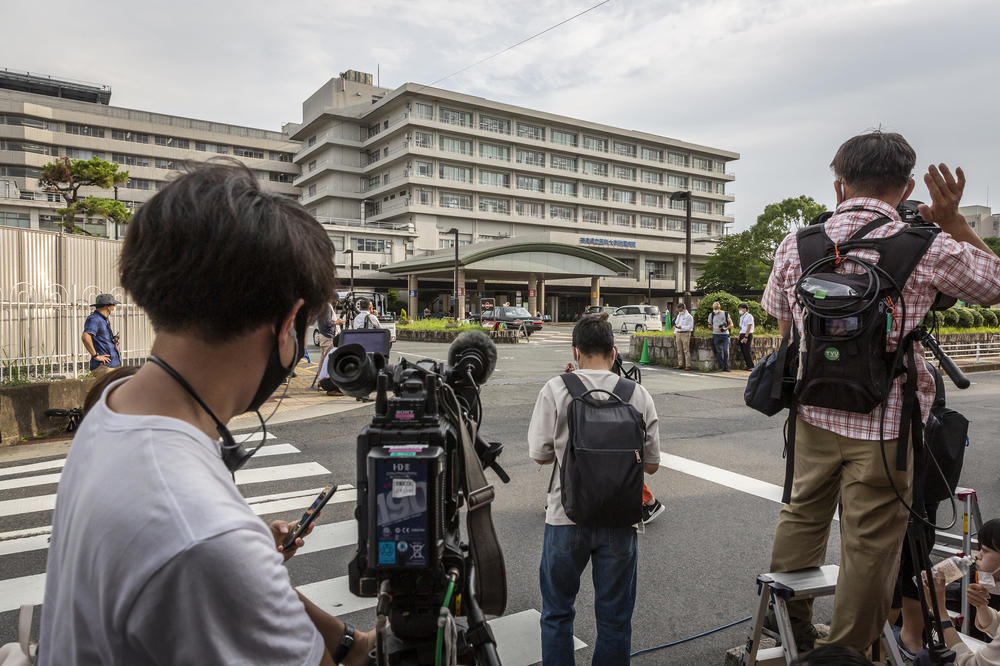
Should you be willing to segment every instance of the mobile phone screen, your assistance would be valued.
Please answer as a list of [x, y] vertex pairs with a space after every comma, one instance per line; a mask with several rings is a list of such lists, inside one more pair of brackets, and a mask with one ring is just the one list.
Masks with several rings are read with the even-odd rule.
[[296, 540], [303, 535], [315, 519], [320, 511], [336, 492], [337, 488], [337, 484], [330, 484], [325, 487], [315, 500], [305, 512], [300, 519], [294, 530], [291, 531], [283, 542], [282, 547], [286, 550], [294, 546]]

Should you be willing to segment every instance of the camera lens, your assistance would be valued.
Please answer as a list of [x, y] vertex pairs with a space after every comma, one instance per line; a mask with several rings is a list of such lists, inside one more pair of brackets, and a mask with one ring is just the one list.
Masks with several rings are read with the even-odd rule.
[[337, 348], [333, 353], [329, 361], [329, 374], [332, 381], [347, 395], [354, 397], [365, 397], [375, 390], [377, 378], [377, 369], [371, 357], [360, 344], [349, 344]]

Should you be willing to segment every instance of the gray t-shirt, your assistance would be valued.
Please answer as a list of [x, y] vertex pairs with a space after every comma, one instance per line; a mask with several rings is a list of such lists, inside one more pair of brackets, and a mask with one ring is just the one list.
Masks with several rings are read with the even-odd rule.
[[167, 417], [122, 415], [111, 411], [105, 403], [108, 390], [83, 421], [73, 441], [59, 485], [49, 552], [40, 639], [41, 665], [84, 664], [320, 664], [325, 645], [296, 594], [270, 531], [243, 500], [221, 459], [220, 445], [186, 422]]
[[[567, 413], [572, 397], [561, 378], [557, 376], [546, 383], [539, 393], [529, 426], [528, 435], [529, 456], [535, 460], [544, 461], [551, 460], [553, 456], [561, 463], [569, 439]], [[660, 460], [658, 420], [652, 398], [643, 386], [637, 385], [629, 402], [643, 415], [646, 426], [644, 453], [644, 463], [658, 464]], [[546, 523], [552, 525], [574, 525], [573, 521], [566, 516], [561, 500], [561, 484], [559, 474], [556, 470], [547, 499]], [[575, 371], [588, 390], [598, 388], [611, 392], [619, 380], [618, 375], [609, 371], [580, 369]]]
[[728, 325], [729, 317], [727, 312], [723, 310], [717, 312], [713, 310], [709, 314], [709, 322], [712, 327], [713, 334], [729, 334], [729, 332], [721, 327]]

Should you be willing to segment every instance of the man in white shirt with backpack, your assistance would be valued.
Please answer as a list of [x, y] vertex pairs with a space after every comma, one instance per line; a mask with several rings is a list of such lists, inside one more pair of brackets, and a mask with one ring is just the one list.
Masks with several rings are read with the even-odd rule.
[[637, 540], [634, 524], [642, 521], [642, 473], [655, 474], [659, 464], [658, 418], [650, 394], [641, 386], [610, 372], [616, 352], [612, 329], [605, 316], [580, 318], [573, 330], [573, 356], [580, 369], [549, 380], [539, 393], [528, 431], [529, 456], [541, 465], [556, 463], [549, 488], [540, 577], [543, 604], [541, 622], [543, 664], [550, 666], [575, 665], [573, 641], [574, 604], [583, 571], [590, 560], [593, 568], [595, 608], [598, 635], [594, 646], [593, 665], [610, 666], [628, 664], [631, 647], [631, 618], [636, 596]]

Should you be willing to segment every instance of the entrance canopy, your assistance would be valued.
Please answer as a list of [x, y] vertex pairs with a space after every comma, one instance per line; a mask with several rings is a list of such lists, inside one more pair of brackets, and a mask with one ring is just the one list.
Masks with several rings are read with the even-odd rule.
[[[458, 264], [466, 279], [478, 279], [523, 281], [532, 277], [543, 280], [589, 277], [612, 277], [631, 270], [628, 265], [595, 249], [553, 242], [541, 241], [524, 241], [511, 240], [462, 246], [458, 247]], [[455, 268], [455, 248], [447, 248], [428, 255], [382, 267], [380, 271], [397, 276], [412, 276], [450, 278]]]

